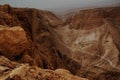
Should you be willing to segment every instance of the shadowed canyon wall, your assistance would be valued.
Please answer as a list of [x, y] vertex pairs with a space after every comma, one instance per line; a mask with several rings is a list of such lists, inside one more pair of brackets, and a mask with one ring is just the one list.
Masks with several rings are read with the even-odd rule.
[[[28, 63], [32, 66], [37, 66], [46, 69], [51, 69], [64, 68], [79, 76], [87, 78], [91, 80], [119, 80], [120, 78], [120, 24], [120, 7], [107, 8], [103, 8], [84, 10], [78, 12], [73, 16], [70, 17], [64, 22], [60, 19], [55, 16], [52, 12], [35, 9], [23, 8], [13, 8], [8, 5], [2, 5], [4, 6], [0, 6], [0, 40], [0, 53], [1, 56], [4, 56], [13, 61], [15, 61], [21, 63]], [[19, 28], [16, 26], [20, 26], [24, 29]], [[11, 30], [12, 26], [14, 28]]]

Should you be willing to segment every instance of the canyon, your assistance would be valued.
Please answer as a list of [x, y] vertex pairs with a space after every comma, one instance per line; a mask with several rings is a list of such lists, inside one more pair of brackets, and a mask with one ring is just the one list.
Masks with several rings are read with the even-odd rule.
[[0, 80], [120, 80], [120, 24], [120, 7], [99, 8], [83, 10], [78, 11], [73, 15], [70, 16], [64, 21], [56, 16], [55, 14], [49, 11], [35, 9], [33, 8], [15, 8], [8, 5], [0, 5]]

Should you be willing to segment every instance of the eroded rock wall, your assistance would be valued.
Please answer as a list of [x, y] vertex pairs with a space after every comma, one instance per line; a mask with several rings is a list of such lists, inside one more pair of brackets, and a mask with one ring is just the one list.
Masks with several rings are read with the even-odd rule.
[[[118, 14], [120, 9], [120, 7], [116, 7], [114, 8], [105, 8], [93, 9], [78, 11], [75, 15], [70, 18], [69, 17], [66, 21], [66, 24], [60, 27], [54, 28], [52, 32], [54, 31], [55, 32], [53, 33], [55, 39], [56, 44], [59, 49], [61, 53], [65, 54], [69, 57], [81, 65], [80, 70], [78, 70], [78, 74], [80, 75], [80, 74], [84, 76], [85, 77], [87, 77], [92, 80], [96, 79], [97, 80], [102, 80], [101, 75], [103, 78], [103, 79], [108, 80], [112, 80], [112, 78], [115, 80], [120, 79], [120, 56], [119, 58], [120, 52], [119, 46], [120, 26], [120, 14]], [[109, 78], [104, 76], [104, 78], [103, 76], [103, 74], [109, 75]], [[55, 33], [57, 33], [58, 34], [54, 34]], [[116, 75], [116, 76], [114, 75], [115, 73]]]
[[[73, 72], [75, 74], [79, 68], [79, 64], [73, 60], [64, 55], [62, 55], [56, 47], [54, 43], [54, 41], [50, 31], [49, 32], [49, 28], [54, 28], [64, 23], [52, 13], [53, 12], [38, 10], [38, 9], [20, 8], [12, 8], [11, 6], [7, 5], [2, 5], [4, 6], [0, 6], [0, 25], [2, 25], [10, 27], [17, 26], [21, 26], [24, 30], [26, 34], [28, 42], [28, 46], [25, 53], [18, 52], [21, 54], [13, 57], [7, 57], [11, 60], [17, 61], [23, 63], [29, 63], [30, 65], [34, 65], [38, 66], [42, 68], [56, 69], [57, 68], [66, 68]], [[11, 36], [13, 36], [13, 34], [8, 34]], [[7, 34], [6, 32], [5, 35]], [[1, 53], [3, 54], [2, 51]], [[8, 44], [7, 46], [9, 46]], [[60, 56], [61, 54], [61, 58]]]

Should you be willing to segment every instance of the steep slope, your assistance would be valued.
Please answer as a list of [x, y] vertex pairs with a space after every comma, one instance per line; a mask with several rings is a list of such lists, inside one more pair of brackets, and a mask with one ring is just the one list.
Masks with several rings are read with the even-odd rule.
[[[63, 22], [55, 16], [52, 12], [39, 10], [35, 9], [23, 8], [13, 8], [8, 5], [2, 5], [4, 6], [0, 6], [0, 25], [4, 25], [10, 27], [16, 26], [20, 26], [25, 30], [28, 42], [29, 42], [29, 44], [27, 48], [25, 53], [23, 52], [19, 53], [20, 55], [9, 57], [7, 57], [11, 60], [17, 61], [23, 63], [29, 63], [31, 65], [35, 65], [40, 67], [43, 68], [47, 69], [47, 68], [51, 69], [62, 68], [66, 68], [70, 70], [71, 72], [75, 74], [79, 68], [79, 64], [73, 60], [67, 57], [68, 56], [61, 55], [61, 54], [54, 44], [54, 42], [52, 38], [51, 31], [50, 33], [49, 28], [53, 27], [54, 28], [58, 26], [59, 25], [63, 24]], [[3, 54], [2, 50], [1, 52], [1, 56]], [[14, 35], [9, 35], [12, 36]], [[9, 46], [8, 44], [7, 46]]]
[[95, 9], [83, 10], [77, 13], [76, 14], [76, 15], [71, 17], [66, 20], [66, 24], [56, 28], [52, 29], [51, 32], [55, 32], [53, 34], [55, 39], [55, 43], [60, 51], [62, 53], [67, 55], [67, 56], [75, 61], [81, 65], [80, 70], [78, 70], [78, 75], [86, 77], [92, 80], [115, 80], [119, 80], [120, 78], [120, 47], [119, 41], [120, 39], [120, 7], [115, 7], [113, 8], [103, 8]]
[[[23, 56], [24, 56], [25, 60], [32, 61], [32, 58], [27, 54], [31, 54], [26, 50], [28, 50], [30, 43], [28, 38], [27, 40], [27, 36], [23, 28], [19, 26], [11, 27], [11, 28], [7, 26], [0, 25], [0, 45], [3, 45], [1, 46], [0, 47], [0, 55], [3, 55], [1, 56], [0, 57], [0, 80], [86, 80], [88, 79], [78, 77], [73, 75], [68, 71], [64, 69], [56, 69], [55, 71], [48, 69], [41, 69], [40, 67], [34, 66], [30, 66], [30, 65], [26, 63], [26, 64], [21, 63], [23, 64], [18, 63], [17, 60], [18, 60]], [[11, 60], [8, 60], [11, 59], [14, 60], [17, 62], [9, 61]], [[8, 59], [5, 57], [8, 57], [9, 59]], [[22, 55], [22, 56], [18, 56], [21, 55]], [[32, 53], [31, 55], [33, 55]]]

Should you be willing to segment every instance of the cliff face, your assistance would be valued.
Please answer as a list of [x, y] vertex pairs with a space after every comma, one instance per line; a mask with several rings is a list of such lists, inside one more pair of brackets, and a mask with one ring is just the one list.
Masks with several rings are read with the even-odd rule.
[[[42, 66], [40, 67], [46, 66], [46, 68], [52, 68], [53, 64], [52, 64], [53, 62], [51, 60], [56, 58], [51, 58], [52, 56], [52, 54], [54, 54], [54, 50], [52, 45], [50, 44], [52, 44], [49, 37], [49, 33], [47, 27], [49, 27], [48, 20], [48, 19], [43, 16], [46, 16], [45, 12], [43, 11], [38, 10], [34, 9], [24, 9], [12, 8], [8, 5], [4, 5], [6, 6], [1, 6], [0, 10], [1, 12], [0, 11], [1, 17], [1, 22], [0, 24], [3, 25], [7, 25], [12, 27], [13, 26], [18, 26], [18, 25], [22, 26], [24, 30], [25, 30], [30, 43], [29, 47], [30, 49], [28, 50], [26, 55], [22, 54], [24, 55], [18, 55], [17, 57], [21, 56], [20, 62], [24, 62], [28, 61], [28, 63], [35, 65]], [[32, 61], [26, 60], [24, 56], [29, 56], [29, 59], [30, 57]], [[45, 63], [39, 62], [43, 59]], [[48, 54], [48, 56], [49, 57], [43, 55]], [[58, 60], [52, 60], [55, 61], [60, 61]], [[51, 62], [48, 62], [49, 60]], [[50, 54], [51, 56], [49, 56]], [[48, 61], [47, 60], [48, 57]], [[42, 49], [39, 49], [40, 48]]]
[[[75, 61], [81, 65], [80, 71], [78, 71], [78, 74], [80, 74], [84, 76], [85, 77], [87, 77], [92, 80], [96, 79], [97, 80], [101, 80], [103, 79], [108, 80], [112, 80], [112, 78], [115, 80], [120, 79], [120, 43], [119, 45], [120, 37], [120, 7], [117, 7], [113, 8], [108, 8], [92, 9], [80, 11], [75, 14], [77, 15], [71, 16], [73, 17], [67, 19], [66, 22], [66, 24], [60, 27], [58, 27], [55, 29], [54, 30], [56, 34], [58, 35], [53, 37], [58, 38], [55, 42], [61, 53], [65, 54]], [[105, 77], [105, 75], [107, 75], [110, 77]], [[104, 78], [103, 76], [104, 74]]]
[[[5, 6], [0, 6], [0, 34], [0, 40], [1, 38], [0, 44], [4, 46], [0, 46], [0, 56], [4, 56], [13, 61], [15, 61], [21, 63], [28, 63], [32, 66], [37, 66], [42, 68], [49, 69], [66, 68], [74, 74], [76, 74], [80, 76], [89, 78], [91, 80], [119, 80], [120, 78], [120, 24], [120, 7], [108, 8], [91, 9], [87, 10], [83, 10], [78, 12], [73, 17], [69, 18], [64, 22], [55, 16], [52, 12], [39, 10], [35, 9], [21, 8], [13, 8], [8, 5], [3, 5]], [[18, 26], [20, 27], [15, 27], [13, 26]]]
[[[34, 65], [38, 66], [42, 68], [51, 69], [62, 68], [66, 68], [70, 70], [71, 72], [75, 74], [79, 68], [79, 64], [73, 60], [64, 55], [60, 56], [61, 54], [54, 44], [53, 38], [50, 31], [49, 30], [50, 28], [54, 28], [59, 25], [63, 24], [63, 22], [55, 16], [52, 12], [39, 10], [35, 9], [19, 8], [13, 8], [8, 5], [3, 5], [5, 6], [0, 6], [0, 25], [9, 26], [7, 27], [21, 26], [24, 30], [26, 34], [28, 43], [27, 49], [26, 47], [25, 50], [21, 52], [19, 52], [19, 55], [15, 55], [10, 57], [6, 55], [3, 55], [9, 58], [11, 60], [17, 61], [23, 63], [29, 63], [30, 65]], [[5, 54], [3, 53], [5, 52], [1, 50], [1, 55]], [[14, 34], [9, 34], [9, 36], [14, 36]], [[5, 45], [8, 46], [10, 45]], [[6, 42], [8, 42], [7, 40]], [[10, 54], [9, 52], [8, 54]]]
[[119, 9], [120, 7], [116, 7], [114, 8], [102, 8], [94, 9], [84, 10], [78, 11], [75, 15], [71, 17], [66, 20], [66, 23], [70, 24], [70, 28], [81, 29], [87, 29], [96, 28], [96, 26], [100, 26], [104, 24], [103, 19], [104, 18], [111, 18], [118, 22], [120, 21], [120, 13], [119, 15], [120, 11]]

